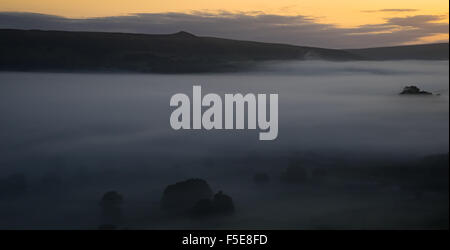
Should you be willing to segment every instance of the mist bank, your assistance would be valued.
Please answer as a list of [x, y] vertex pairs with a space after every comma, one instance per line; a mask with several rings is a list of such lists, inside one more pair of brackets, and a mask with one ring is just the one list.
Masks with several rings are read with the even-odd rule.
[[177, 33], [164, 35], [90, 32], [48, 31], [0, 29], [0, 71], [24, 71], [103, 72], [134, 72], [157, 73], [186, 73], [250, 71], [259, 66], [261, 62], [274, 61], [315, 60], [335, 61], [380, 60], [448, 60], [448, 44], [437, 44], [356, 50], [342, 50], [259, 42], [234, 40], [211, 37], [201, 37], [182, 31]]
[[[88, 165], [95, 168], [117, 166], [167, 166], [178, 165], [186, 168], [185, 163], [205, 159], [239, 158], [254, 153], [258, 155], [283, 155], [293, 152], [312, 152], [327, 155], [348, 155], [355, 157], [409, 158], [413, 156], [422, 157], [427, 155], [447, 153], [449, 149], [449, 108], [448, 61], [425, 61], [375, 62], [365, 63], [351, 62], [301, 61], [302, 62], [276, 64], [272, 62], [263, 65], [258, 71], [221, 74], [195, 74], [181, 75], [159, 74], [102, 74], [30, 73], [6, 72], [0, 73], [0, 112], [2, 119], [0, 126], [0, 162], [3, 170], [29, 168], [29, 162], [33, 162], [33, 166], [46, 166], [48, 162], [59, 162], [62, 157], [69, 164]], [[201, 84], [203, 93], [215, 93], [222, 97], [228, 93], [276, 93], [279, 97], [278, 138], [266, 144], [258, 140], [258, 130], [173, 130], [170, 125], [170, 117], [175, 108], [170, 106], [170, 98], [177, 93], [191, 93], [195, 84]], [[400, 96], [401, 89], [410, 84], [440, 96]]]
[[[0, 72], [0, 229], [96, 229], [105, 223], [102, 218], [111, 212], [101, 204], [111, 191], [119, 192], [120, 209], [113, 206], [113, 214], [121, 214], [119, 229], [345, 229], [353, 228], [374, 229], [448, 229], [449, 75], [449, 61], [410, 61], [332, 62], [315, 60], [277, 63], [267, 62], [255, 71], [220, 74], [101, 74]], [[277, 93], [279, 97], [279, 134], [275, 141], [259, 141], [257, 130], [173, 130], [170, 125], [170, 98], [177, 93], [190, 93], [196, 84], [201, 84], [203, 93], [216, 93], [220, 96], [230, 93]], [[232, 198], [236, 212], [229, 216], [205, 217], [200, 219], [170, 215], [161, 209], [163, 194], [166, 187], [193, 178], [206, 180], [215, 195], [221, 191]], [[403, 88], [413, 84], [436, 95], [399, 95]], [[215, 206], [211, 198], [207, 204]]]

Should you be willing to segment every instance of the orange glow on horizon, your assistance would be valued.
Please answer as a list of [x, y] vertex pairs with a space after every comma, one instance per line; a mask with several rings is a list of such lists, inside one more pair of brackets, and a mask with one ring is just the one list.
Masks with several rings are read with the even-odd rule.
[[[342, 0], [338, 1], [328, 0], [279, 0], [275, 1], [271, 0], [192, 0], [188, 1], [176, 0], [85, 0], [67, 0], [63, 1], [57, 0], [0, 0], [0, 12], [30, 12], [62, 16], [72, 18], [81, 18], [113, 16], [141, 13], [181, 12], [185, 13], [198, 12], [213, 12], [226, 11], [235, 13], [240, 12], [246, 12], [285, 15], [301, 15], [309, 17], [320, 23], [332, 24], [341, 27], [357, 27], [363, 25], [384, 23], [387, 18], [420, 15], [437, 15], [445, 17], [439, 22], [448, 23], [449, 4], [447, 0], [367, 0]], [[441, 34], [423, 39], [428, 42], [448, 40], [448, 35]]]
[[[220, 10], [234, 12], [248, 12], [259, 11], [270, 14], [289, 15], [302, 15], [314, 17], [326, 23], [331, 23], [344, 26], [353, 26], [366, 24], [381, 23], [385, 17], [415, 15], [448, 15], [449, 9], [449, 2], [445, 0], [398, 0], [394, 1], [390, 0], [343, 0], [339, 1], [325, 0], [304, 1], [294, 0], [219, 0], [193, 0], [189, 1], [173, 0], [98, 0], [94, 1], [88, 0], [67, 0], [63, 1], [53, 0], [0, 0], [0, 11], [29, 12], [57, 15], [74, 18], [80, 18], [123, 15], [135, 13], [180, 12], [203, 11], [215, 11]], [[390, 10], [400, 9], [413, 11], [377, 11], [385, 9]]]

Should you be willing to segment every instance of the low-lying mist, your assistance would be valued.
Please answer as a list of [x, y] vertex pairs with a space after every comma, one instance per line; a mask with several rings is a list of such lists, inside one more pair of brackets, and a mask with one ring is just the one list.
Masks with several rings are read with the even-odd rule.
[[[99, 200], [106, 191], [119, 190], [124, 196], [125, 226], [133, 228], [266, 228], [338, 227], [441, 226], [448, 227], [448, 194], [436, 192], [420, 200], [415, 200], [417, 189], [396, 193], [391, 190], [406, 189], [397, 183], [382, 186], [375, 169], [388, 169], [386, 166], [418, 161], [428, 155], [447, 154], [449, 150], [449, 61], [341, 62], [304, 61], [283, 63], [269, 62], [247, 73], [166, 75], [148, 74], [28, 73], [0, 72], [0, 182], [18, 174], [27, 180], [27, 192], [12, 199], [0, 199], [0, 228], [32, 227], [43, 228], [96, 228], [99, 224]], [[171, 130], [169, 117], [173, 109], [169, 105], [170, 96], [177, 93], [192, 95], [192, 85], [201, 85], [203, 94], [248, 93], [279, 93], [279, 134], [275, 141], [258, 141], [258, 131], [239, 130]], [[222, 190], [234, 198], [237, 213], [234, 217], [200, 221], [183, 218], [173, 218], [160, 211], [160, 199], [166, 185], [194, 177], [206, 179], [215, 191]], [[283, 172], [294, 163], [307, 167], [307, 176], [316, 168], [325, 168], [335, 177], [332, 183], [345, 183], [343, 189], [333, 190], [329, 181], [310, 181], [305, 184], [285, 184], [282, 180]], [[432, 96], [399, 96], [399, 92], [407, 85], [415, 85], [436, 95]], [[271, 180], [266, 186], [256, 185], [252, 179], [255, 173], [267, 173]], [[370, 181], [353, 176], [354, 171], [370, 174]], [[434, 208], [422, 205], [434, 201]], [[401, 178], [406, 183], [409, 177]]]

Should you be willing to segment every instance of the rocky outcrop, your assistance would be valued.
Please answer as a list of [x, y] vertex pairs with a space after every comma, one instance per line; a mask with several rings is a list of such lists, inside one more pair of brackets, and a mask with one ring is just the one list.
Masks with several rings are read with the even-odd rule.
[[116, 191], [110, 191], [106, 193], [105, 193], [102, 198], [100, 202], [100, 204], [102, 211], [101, 210], [102, 214], [101, 220], [103, 225], [107, 225], [116, 226], [122, 223], [122, 216], [123, 218], [121, 206], [124, 200], [123, 196], [119, 193]]
[[205, 180], [199, 179], [188, 179], [188, 180], [180, 182], [167, 186], [163, 193], [162, 201], [162, 206], [163, 210], [170, 212], [183, 212], [188, 210], [192, 208], [199, 200], [206, 199], [210, 199], [213, 193], [209, 185]]
[[233, 214], [235, 210], [234, 204], [232, 198], [221, 191], [218, 192], [218, 193], [214, 195], [213, 202], [214, 213], [219, 214], [224, 214], [226, 215]]
[[235, 209], [233, 201], [231, 197], [225, 194], [220, 190], [217, 194], [215, 194], [212, 200], [208, 199], [203, 199], [198, 201], [192, 209], [191, 214], [195, 216], [201, 216], [224, 215], [230, 215], [234, 213]]
[[117, 206], [122, 204], [123, 200], [123, 196], [119, 193], [116, 191], [110, 191], [106, 193], [105, 193], [102, 198], [100, 204], [103, 206]]
[[422, 90], [416, 86], [412, 85], [413, 86], [408, 86], [404, 87], [403, 91], [399, 94], [402, 95], [432, 95], [432, 93], [425, 91]]
[[233, 214], [235, 210], [234, 204], [232, 198], [220, 191], [213, 196], [213, 192], [209, 185], [205, 180], [199, 179], [188, 179], [188, 180], [169, 185], [164, 191], [162, 199], [162, 209], [170, 213], [189, 215], [195, 217], [199, 217], [217, 215], [226, 215]]

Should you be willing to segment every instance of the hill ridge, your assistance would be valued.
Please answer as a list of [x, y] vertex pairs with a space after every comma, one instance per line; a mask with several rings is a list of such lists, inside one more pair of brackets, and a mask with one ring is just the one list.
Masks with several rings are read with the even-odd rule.
[[448, 59], [448, 46], [426, 45], [421, 49], [427, 53], [418, 52], [410, 53], [422, 47], [417, 47], [398, 48], [399, 53], [394, 53], [391, 48], [358, 49], [354, 50], [341, 50], [273, 43], [269, 43], [200, 36], [184, 31], [180, 31], [170, 34], [141, 34], [75, 31], [53, 31], [0, 29], [0, 70], [51, 71], [122, 71], [168, 73], [222, 72], [246, 70], [263, 61], [290, 60], [319, 60], [342, 61], [365, 60], [384, 60], [383, 54], [390, 56], [386, 59], [406, 59], [413, 57], [421, 59], [444, 59]]

